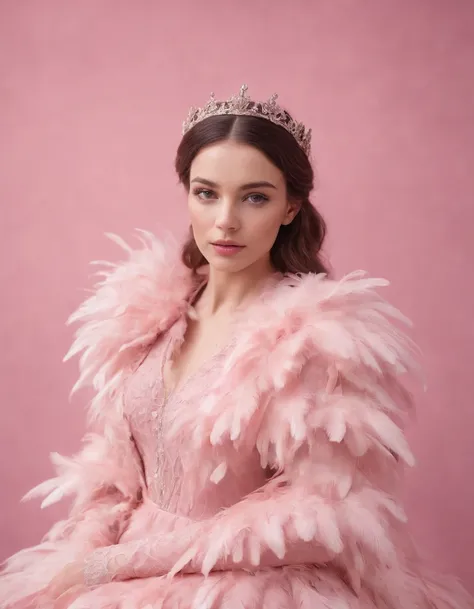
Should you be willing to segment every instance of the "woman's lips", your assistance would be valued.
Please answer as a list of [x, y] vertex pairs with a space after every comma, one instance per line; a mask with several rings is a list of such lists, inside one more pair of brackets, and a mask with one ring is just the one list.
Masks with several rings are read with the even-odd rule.
[[235, 245], [230, 245], [222, 243], [213, 243], [212, 245], [216, 253], [223, 256], [232, 256], [237, 254], [244, 249], [245, 246]]

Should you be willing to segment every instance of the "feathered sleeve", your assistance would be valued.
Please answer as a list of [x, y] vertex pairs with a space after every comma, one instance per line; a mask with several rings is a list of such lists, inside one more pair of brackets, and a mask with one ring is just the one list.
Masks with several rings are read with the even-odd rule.
[[[400, 376], [414, 365], [412, 345], [397, 331], [390, 318], [399, 314], [372, 291], [380, 282], [353, 276], [338, 284], [326, 282], [323, 295], [312, 306], [318, 310], [310, 315], [297, 306], [292, 310], [285, 309], [285, 327], [292, 328], [286, 336], [280, 325], [273, 342], [266, 342], [265, 369], [257, 370], [261, 395], [260, 406], [235, 405], [214, 418], [212, 427], [207, 420], [201, 426], [210, 430], [210, 443], [217, 448], [231, 445], [243, 449], [249, 442], [259, 450], [262, 467], [270, 467], [277, 473], [265, 486], [206, 521], [194, 524], [178, 534], [99, 550], [88, 556], [89, 565], [97, 565], [95, 583], [167, 573], [171, 576], [181, 571], [207, 573], [222, 569], [254, 569], [293, 564], [336, 564], [356, 588], [366, 569], [387, 569], [397, 564], [397, 548], [394, 543], [395, 532], [406, 517], [396, 500], [396, 483], [402, 462], [412, 465], [413, 458], [402, 431], [403, 411], [410, 406], [410, 396], [401, 383]], [[294, 295], [308, 304], [313, 290], [301, 291]], [[237, 350], [233, 361], [251, 363], [251, 358]], [[214, 472], [224, 473], [227, 465], [224, 461]], [[229, 365], [228, 382], [232, 382], [232, 371]], [[255, 323], [261, 330], [263, 318]], [[228, 448], [220, 453], [229, 454]]]
[[83, 542], [84, 546], [97, 547], [114, 543], [120, 535], [128, 515], [141, 499], [142, 477], [139, 459], [125, 421], [113, 424], [109, 422], [104, 426], [88, 433], [84, 436], [82, 450], [70, 458], [54, 453], [50, 456], [58, 475], [42, 483], [27, 493], [23, 500], [44, 496], [41, 507], [46, 507], [68, 496], [72, 496], [73, 500], [68, 519], [56, 524], [47, 536], [49, 540], [75, 539]]
[[52, 460], [56, 469], [56, 477], [42, 483], [28, 493], [25, 498], [45, 497], [42, 503], [43, 508], [68, 496], [74, 498], [67, 519], [57, 522], [39, 544], [22, 550], [8, 559], [0, 575], [0, 599], [8, 606], [31, 595], [38, 594], [65, 565], [79, 559], [95, 549], [116, 543], [127, 526], [131, 514], [140, 501], [141, 486], [140, 475], [133, 451], [133, 446], [126, 430], [118, 426], [109, 425], [100, 432], [87, 433], [81, 452], [71, 457], [52, 454]]

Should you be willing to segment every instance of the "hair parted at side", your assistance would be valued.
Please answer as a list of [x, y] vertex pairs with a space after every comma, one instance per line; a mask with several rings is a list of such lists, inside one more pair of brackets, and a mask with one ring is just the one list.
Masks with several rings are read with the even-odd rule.
[[[189, 192], [191, 164], [198, 153], [205, 147], [221, 141], [232, 140], [253, 146], [267, 156], [271, 162], [281, 170], [285, 178], [288, 196], [302, 205], [299, 212], [290, 224], [281, 226], [275, 242], [270, 253], [271, 262], [276, 270], [283, 273], [328, 273], [329, 271], [322, 259], [322, 248], [326, 234], [326, 224], [322, 216], [311, 203], [309, 198], [314, 186], [314, 171], [308, 158], [291, 134], [282, 127], [262, 118], [251, 116], [222, 115], [209, 117], [198, 123], [183, 135], [176, 155], [175, 166], [180, 181]], [[192, 231], [182, 250], [182, 259], [184, 264], [195, 272], [208, 262], [197, 247]]]

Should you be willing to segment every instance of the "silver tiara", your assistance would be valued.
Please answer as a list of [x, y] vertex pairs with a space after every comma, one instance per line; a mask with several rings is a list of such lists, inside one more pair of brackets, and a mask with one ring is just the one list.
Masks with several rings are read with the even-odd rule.
[[286, 129], [295, 139], [306, 155], [310, 157], [311, 141], [311, 129], [306, 130], [304, 125], [295, 121], [288, 113], [276, 103], [278, 95], [274, 94], [265, 102], [255, 102], [247, 94], [248, 86], [244, 84], [241, 87], [239, 95], [230, 97], [227, 101], [217, 101], [213, 92], [210, 99], [203, 108], [191, 108], [187, 118], [183, 123], [183, 135], [195, 125], [208, 117], [220, 115], [245, 115], [263, 118]]

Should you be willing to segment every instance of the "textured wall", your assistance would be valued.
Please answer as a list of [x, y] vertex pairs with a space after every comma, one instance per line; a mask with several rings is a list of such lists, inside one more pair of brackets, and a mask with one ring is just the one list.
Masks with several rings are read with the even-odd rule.
[[186, 226], [185, 201], [173, 173], [173, 158], [187, 106], [204, 102], [211, 90], [226, 97], [246, 81], [255, 96], [267, 96], [277, 89], [281, 102], [314, 129], [314, 153], [321, 183], [314, 200], [327, 217], [330, 230], [328, 248], [337, 274], [359, 267], [393, 280], [387, 295], [415, 321], [415, 337], [423, 348], [428, 391], [419, 397], [419, 420], [409, 433], [420, 465], [408, 478], [407, 504], [414, 536], [439, 567], [457, 573], [468, 583], [474, 581], [470, 551], [474, 543], [472, 466], [473, 378], [470, 368], [473, 335], [472, 308], [474, 117], [474, 2], [419, 0], [408, 2], [368, 0], [265, 2], [256, 0], [159, 3], [142, 0], [87, 0], [67, 3], [60, 0], [22, 2], [0, 1], [0, 227], [1, 335], [0, 431], [2, 507], [0, 518], [1, 555], [36, 542], [65, 507], [39, 512], [37, 504], [17, 504], [24, 491], [52, 474], [47, 455], [53, 450], [69, 454], [77, 449], [84, 426], [85, 395], [67, 401], [77, 364], [60, 364], [72, 337], [63, 322], [91, 285], [88, 260], [120, 255], [103, 237], [104, 230], [130, 237], [135, 226], [182, 235]]

